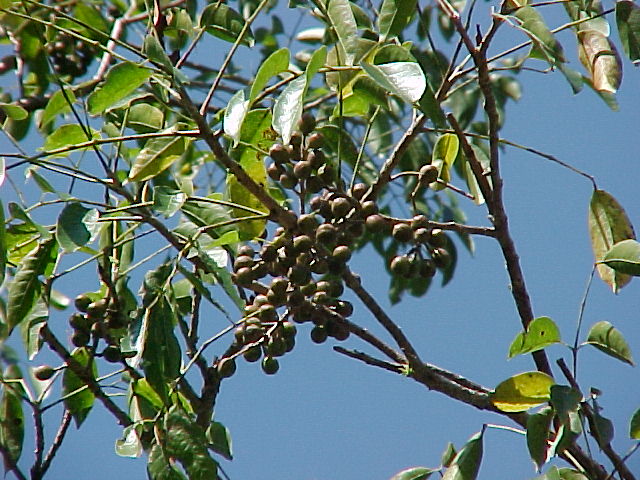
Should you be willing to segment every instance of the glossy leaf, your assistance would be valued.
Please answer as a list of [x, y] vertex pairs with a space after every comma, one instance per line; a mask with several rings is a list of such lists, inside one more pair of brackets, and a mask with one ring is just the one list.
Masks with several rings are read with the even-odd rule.
[[445, 472], [441, 480], [473, 480], [477, 478], [483, 454], [483, 430], [472, 436], [457, 454], [450, 465]]
[[[87, 388], [85, 382], [69, 368], [65, 368], [63, 376], [63, 393], [65, 406], [72, 416], [78, 428], [83, 423], [94, 404], [95, 397], [91, 390]], [[77, 348], [71, 353], [71, 357], [85, 369], [85, 374], [95, 380], [97, 375], [97, 368], [90, 352], [85, 346], [81, 348]]]
[[230, 432], [223, 424], [213, 421], [208, 428], [206, 434], [209, 443], [209, 447], [215, 452], [221, 455], [228, 460], [233, 460], [232, 449], [232, 444]]
[[150, 70], [130, 62], [122, 62], [113, 66], [106, 75], [104, 83], [100, 84], [89, 96], [87, 100], [88, 110], [91, 115], [96, 115], [104, 113], [107, 109], [129, 95], [142, 85], [150, 78], [151, 74]]
[[39, 297], [42, 289], [42, 285], [39, 276], [45, 275], [53, 269], [57, 256], [57, 245], [54, 239], [48, 239], [41, 242], [27, 255], [22, 260], [14, 277], [8, 287], [8, 299], [6, 320], [9, 331], [26, 319]]
[[620, 85], [622, 78], [622, 67], [621, 60], [613, 43], [610, 42], [607, 37], [600, 32], [593, 30], [585, 30], [578, 32], [579, 44], [579, 57], [581, 61], [590, 74], [590, 78], [593, 85], [594, 89], [600, 92], [615, 93]]
[[612, 268], [617, 272], [634, 276], [640, 276], [640, 243], [632, 239], [628, 239], [617, 243], [604, 255], [603, 263]]
[[640, 7], [630, 0], [621, 0], [616, 2], [615, 6], [616, 12], [616, 19], [617, 27], [623, 49], [628, 58], [635, 63], [640, 62]]
[[[128, 180], [138, 182], [148, 180], [154, 177], [168, 168], [181, 157], [191, 140], [183, 136], [178, 135], [166, 137], [154, 138], [147, 141], [144, 147], [138, 155], [129, 173]], [[173, 133], [178, 130], [175, 126], [165, 130], [161, 133]]]
[[[77, 124], [66, 124], [55, 129], [46, 139], [42, 150], [49, 151], [69, 147], [95, 139], [100, 138], [100, 134], [95, 130], [89, 128], [89, 138], [81, 126]], [[67, 151], [56, 155], [57, 156], [66, 156], [70, 154], [71, 150]], [[89, 148], [88, 146], [83, 149]]]
[[[208, 5], [202, 12], [200, 19], [200, 27], [204, 28], [208, 33], [229, 42], [234, 43], [241, 34], [245, 24], [245, 21], [241, 14], [224, 3], [216, 2]], [[250, 47], [254, 46], [255, 38], [250, 28], [246, 30], [240, 43]]]
[[382, 87], [411, 105], [421, 99], [427, 86], [426, 82], [426, 78], [418, 63], [414, 62], [395, 62], [378, 65], [369, 64], [363, 62], [361, 65], [365, 72], [377, 83]]
[[[3, 454], [8, 456], [12, 462], [17, 463], [21, 455], [23, 446], [25, 433], [24, 428], [24, 415], [21, 396], [25, 394], [24, 389], [19, 381], [23, 377], [16, 366], [12, 365], [7, 368], [4, 377], [4, 381], [2, 387], [2, 396], [0, 400], [0, 446], [3, 450]], [[15, 383], [9, 380], [17, 380]]]
[[635, 411], [630, 420], [629, 429], [629, 437], [636, 440], [640, 440], [640, 409]]
[[170, 188], [166, 186], [155, 186], [153, 190], [153, 209], [162, 214], [167, 218], [169, 218], [175, 214], [183, 206], [187, 199], [187, 195], [182, 191]]
[[223, 121], [224, 132], [233, 140], [233, 147], [237, 146], [240, 139], [241, 127], [249, 108], [250, 102], [246, 100], [244, 90], [240, 90], [230, 98], [225, 111]]
[[519, 333], [511, 344], [509, 351], [508, 358], [512, 358], [518, 355], [529, 353], [543, 349], [550, 345], [561, 342], [560, 333], [558, 327], [552, 319], [548, 317], [538, 317], [530, 323], [526, 331]]
[[550, 397], [550, 388], [554, 383], [553, 378], [546, 374], [539, 372], [526, 372], [514, 376], [500, 383], [491, 395], [491, 403], [500, 410], [506, 412], [522, 412], [548, 401]]
[[429, 478], [431, 474], [437, 472], [439, 469], [432, 469], [424, 467], [412, 467], [401, 471], [394, 475], [390, 480], [425, 480]]
[[147, 471], [150, 480], [186, 480], [186, 478], [177, 466], [165, 455], [164, 450], [160, 445], [155, 444], [152, 448], [148, 458]]
[[342, 59], [345, 65], [352, 65], [358, 48], [357, 45], [358, 36], [356, 20], [351, 7], [351, 3], [347, 0], [327, 0], [327, 13], [332, 26], [338, 38], [339, 43], [347, 58]]
[[[608, 193], [602, 190], [595, 190], [590, 201], [589, 216], [589, 231], [593, 250], [596, 262], [602, 261], [607, 251], [620, 241], [628, 239], [635, 239], [635, 233], [623, 207]], [[615, 294], [630, 281], [631, 277], [622, 273], [618, 272], [603, 264], [597, 264], [597, 271], [604, 282], [611, 286]]]
[[61, 212], [58, 218], [56, 230], [56, 237], [62, 249], [67, 252], [72, 252], [85, 245], [98, 233], [100, 226], [98, 222], [99, 214], [96, 209], [89, 209], [76, 202], [67, 204]]
[[594, 346], [608, 355], [631, 365], [634, 365], [630, 349], [621, 332], [615, 328], [612, 324], [606, 321], [600, 321], [591, 327], [587, 339], [586, 343]]
[[214, 480], [218, 478], [217, 473], [218, 464], [209, 456], [206, 446], [207, 444], [205, 432], [184, 412], [175, 406], [164, 416], [164, 429], [166, 433], [165, 442], [165, 452], [168, 457], [177, 459], [182, 465], [191, 480]]
[[289, 66], [290, 52], [288, 48], [281, 48], [270, 55], [263, 61], [256, 74], [255, 78], [251, 86], [249, 97], [249, 101], [253, 102], [263, 89], [271, 78], [287, 70]]
[[398, 36], [410, 22], [416, 10], [417, 0], [384, 0], [380, 9], [378, 20], [378, 27], [381, 37], [381, 42], [390, 37]]
[[545, 406], [542, 410], [528, 416], [526, 426], [526, 440], [529, 453], [538, 471], [548, 461], [548, 450], [549, 446], [548, 442], [551, 423], [554, 413], [552, 408]]

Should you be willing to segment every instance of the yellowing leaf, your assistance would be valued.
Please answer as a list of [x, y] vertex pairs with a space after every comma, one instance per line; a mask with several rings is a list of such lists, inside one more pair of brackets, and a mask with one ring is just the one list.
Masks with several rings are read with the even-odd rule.
[[535, 372], [527, 372], [516, 375], [500, 383], [491, 395], [491, 403], [497, 408], [502, 411], [509, 412], [522, 412], [548, 401], [550, 397], [550, 388], [555, 383], [552, 377], [544, 373]]
[[622, 78], [622, 66], [620, 57], [614, 45], [601, 32], [593, 30], [587, 30], [578, 32], [579, 43], [579, 57], [584, 66], [589, 72], [593, 86], [597, 91], [602, 92], [615, 93], [620, 85]]

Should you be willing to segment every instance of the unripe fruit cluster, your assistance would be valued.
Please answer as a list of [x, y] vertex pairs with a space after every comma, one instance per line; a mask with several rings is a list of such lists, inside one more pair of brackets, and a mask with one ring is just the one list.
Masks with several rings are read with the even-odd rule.
[[75, 38], [62, 32], [57, 32], [55, 39], [46, 44], [46, 51], [51, 59], [55, 73], [64, 76], [69, 76], [75, 78], [86, 74], [88, 68], [98, 52], [97, 48], [86, 42]]

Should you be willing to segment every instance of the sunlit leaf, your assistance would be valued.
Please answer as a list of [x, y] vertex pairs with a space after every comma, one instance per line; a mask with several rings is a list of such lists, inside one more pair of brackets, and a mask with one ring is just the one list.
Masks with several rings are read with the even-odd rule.
[[357, 25], [349, 0], [327, 0], [327, 11], [329, 19], [341, 46], [346, 55], [346, 59], [342, 59], [345, 65], [352, 65], [357, 51], [357, 42], [358, 38]]
[[23, 344], [29, 360], [33, 360], [39, 351], [43, 343], [40, 331], [45, 324], [49, 317], [49, 308], [46, 301], [40, 296], [26, 318], [20, 323], [20, 327]]
[[[100, 138], [99, 132], [93, 129], [89, 128], [87, 134], [85, 131], [79, 124], [66, 124], [55, 129], [46, 139], [42, 148], [45, 151], [49, 151], [69, 147], [95, 139]], [[71, 154], [71, 149], [68, 151], [55, 155], [57, 156], [65, 156]], [[89, 148], [88, 146], [83, 149]]]
[[[94, 403], [95, 397], [91, 390], [87, 388], [85, 382], [74, 372], [70, 368], [66, 368], [63, 377], [63, 394], [65, 397], [64, 403], [66, 408], [71, 414], [75, 421], [78, 428], [85, 420]], [[83, 367], [86, 375], [95, 381], [97, 374], [97, 369], [91, 353], [86, 347], [74, 349], [71, 355], [74, 360]]]
[[370, 64], [363, 62], [361, 65], [365, 72], [382, 87], [391, 93], [399, 97], [408, 103], [412, 104], [421, 99], [427, 86], [426, 82], [426, 78], [418, 63], [414, 62], [396, 62], [377, 65]]
[[7, 117], [18, 121], [23, 120], [27, 118], [29, 114], [26, 109], [21, 106], [16, 104], [4, 103], [0, 103], [0, 110], [2, 110]]
[[210, 448], [215, 452], [221, 455], [228, 460], [233, 460], [232, 449], [232, 444], [230, 432], [223, 424], [213, 421], [209, 426], [206, 433]]
[[500, 410], [506, 412], [519, 412], [524, 411], [548, 401], [550, 397], [550, 387], [555, 383], [552, 377], [542, 372], [526, 372], [514, 376], [500, 383], [491, 395], [491, 403]]
[[629, 434], [630, 438], [638, 440], [640, 439], [640, 409], [635, 411], [630, 420], [629, 429]]
[[127, 118], [127, 125], [137, 132], [140, 133], [154, 133], [159, 131], [162, 129], [164, 121], [164, 114], [160, 109], [147, 103], [136, 103], [130, 107]]
[[151, 61], [161, 66], [164, 66], [166, 70], [172, 70], [173, 66], [172, 63], [161, 44], [154, 34], [147, 34], [143, 44], [143, 51]]
[[387, 38], [399, 35], [409, 23], [416, 10], [417, 0], [384, 0], [380, 9], [378, 20], [378, 26], [381, 36], [381, 42]]
[[577, 471], [569, 468], [559, 468], [553, 465], [546, 473], [542, 475], [535, 478], [534, 480], [589, 480], [588, 477]]
[[236, 147], [240, 139], [241, 128], [249, 107], [250, 102], [246, 100], [244, 90], [240, 90], [232, 96], [227, 105], [224, 116], [223, 123], [224, 132], [233, 140], [233, 146]]
[[8, 257], [8, 253], [9, 247], [7, 243], [5, 224], [4, 205], [0, 199], [0, 286], [4, 282]]
[[[635, 239], [635, 234], [632, 226], [622, 206], [608, 193], [602, 190], [595, 190], [590, 201], [589, 216], [589, 231], [593, 250], [596, 262], [602, 261], [607, 251], [620, 241], [628, 239]], [[603, 264], [597, 264], [597, 271], [604, 282], [611, 286], [615, 294], [630, 281], [631, 277], [622, 273], [618, 272]]]
[[[208, 5], [202, 12], [200, 19], [200, 27], [204, 28], [208, 33], [231, 43], [235, 42], [241, 34], [245, 24], [245, 21], [242, 15], [224, 3], [216, 2]], [[252, 47], [255, 41], [251, 28], [247, 28], [241, 41], [242, 44]]]
[[615, 93], [620, 85], [622, 78], [622, 67], [621, 60], [613, 43], [610, 42], [606, 36], [599, 32], [594, 30], [586, 30], [578, 32], [579, 44], [579, 58], [589, 73], [594, 89], [600, 92]]
[[58, 218], [56, 230], [56, 237], [62, 249], [68, 252], [72, 252], [85, 245], [96, 235], [100, 228], [98, 221], [99, 215], [97, 209], [89, 209], [76, 202], [67, 204], [61, 212]]
[[529, 353], [543, 349], [552, 344], [561, 342], [560, 333], [558, 327], [552, 319], [548, 317], [538, 317], [529, 324], [526, 331], [519, 333], [511, 344], [509, 351], [508, 358], [512, 358], [517, 355]]
[[48, 239], [41, 242], [22, 260], [14, 277], [8, 286], [7, 323], [9, 331], [26, 319], [39, 297], [42, 289], [42, 285], [39, 276], [47, 274], [47, 271], [51, 271], [57, 258], [58, 248], [54, 239]]
[[49, 99], [40, 118], [39, 124], [40, 128], [44, 127], [58, 115], [63, 114], [71, 110], [70, 104], [74, 103], [76, 99], [75, 95], [72, 89], [68, 88], [59, 88], [61, 89], [54, 92]]
[[565, 61], [562, 48], [546, 24], [542, 16], [537, 9], [528, 5], [524, 5], [516, 8], [512, 15], [516, 17], [521, 23], [520, 27], [532, 40], [534, 47], [530, 53], [531, 57], [544, 59], [554, 66]]
[[155, 186], [153, 190], [153, 208], [167, 218], [172, 216], [183, 206], [187, 199], [187, 196], [184, 192], [161, 185], [162, 186]]
[[108, 72], [104, 82], [95, 89], [89, 96], [87, 100], [88, 109], [91, 115], [103, 114], [107, 109], [136, 90], [140, 86], [144, 84], [149, 78], [151, 73], [148, 69], [130, 62], [120, 62], [113, 66]]
[[592, 326], [589, 331], [586, 343], [594, 346], [605, 353], [626, 363], [634, 365], [630, 349], [621, 332], [615, 328], [612, 324], [606, 321], [600, 321]]
[[[433, 148], [431, 164], [438, 168], [438, 178], [446, 182], [449, 182], [451, 178], [450, 171], [457, 157], [459, 149], [459, 141], [456, 135], [448, 133], [440, 136], [437, 140]], [[436, 190], [444, 188], [435, 183], [431, 186]]]
[[289, 66], [290, 52], [288, 48], [281, 48], [270, 55], [262, 63], [257, 72], [254, 80], [251, 86], [249, 97], [249, 101], [253, 102], [271, 78], [287, 70]]
[[483, 430], [473, 435], [456, 455], [451, 464], [444, 473], [442, 480], [472, 480], [476, 479], [479, 471], [483, 453]]
[[122, 438], [116, 440], [115, 445], [115, 450], [116, 454], [122, 457], [136, 458], [141, 456], [142, 452], [142, 444], [139, 438], [134, 425], [130, 425], [123, 430]]
[[553, 409], [549, 407], [545, 407], [540, 411], [528, 416], [526, 427], [526, 435], [527, 445], [531, 458], [535, 464], [538, 471], [548, 461], [548, 451], [549, 445], [548, 443], [550, 426], [553, 416]]
[[449, 442], [447, 446], [441, 456], [441, 466], [448, 467], [456, 456], [457, 452], [453, 443]]
[[615, 3], [616, 13], [616, 19], [617, 27], [623, 49], [625, 53], [632, 62], [636, 63], [640, 61], [640, 7], [630, 0], [620, 0]]
[[[153, 138], [147, 141], [144, 147], [138, 155], [129, 173], [129, 180], [138, 182], [148, 180], [154, 177], [171, 166], [176, 161], [181, 157], [191, 140], [192, 139], [179, 135], [165, 137]], [[179, 129], [175, 126], [161, 132], [169, 134], [175, 132]]]
[[634, 276], [640, 276], [640, 243], [632, 239], [628, 239], [617, 243], [604, 255], [603, 262], [608, 266], [621, 273]]
[[424, 467], [412, 467], [401, 471], [394, 475], [390, 480], [425, 480], [429, 478], [431, 474], [437, 472], [437, 469], [432, 469]]

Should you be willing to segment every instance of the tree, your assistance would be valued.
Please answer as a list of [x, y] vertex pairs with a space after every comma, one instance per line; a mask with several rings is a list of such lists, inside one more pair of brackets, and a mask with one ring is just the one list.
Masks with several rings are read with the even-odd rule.
[[[2, 33], [14, 51], [3, 58], [0, 71], [18, 85], [3, 92], [2, 129], [14, 147], [2, 153], [3, 190], [13, 187], [15, 199], [0, 205], [0, 282], [2, 286], [2, 339], [22, 345], [18, 352], [4, 342], [0, 430], [0, 447], [6, 470], [18, 478], [44, 479], [73, 422], [79, 429], [93, 408], [104, 408], [124, 430], [116, 453], [146, 458], [149, 479], [225, 478], [220, 461], [231, 458], [230, 432], [212, 411], [239, 362], [259, 362], [264, 373], [272, 376], [303, 334], [319, 345], [330, 339], [337, 353], [486, 412], [525, 434], [528, 451], [543, 479], [636, 479], [627, 462], [640, 445], [640, 409], [616, 432], [637, 441], [627, 454], [613, 447], [614, 424], [603, 414], [599, 392], [578, 382], [579, 352], [591, 347], [632, 366], [631, 350], [620, 330], [607, 320], [585, 327], [581, 312], [577, 328], [567, 336], [552, 318], [534, 315], [514, 236], [510, 231], [500, 162], [508, 147], [527, 151], [588, 178], [594, 188], [588, 208], [590, 238], [595, 258], [593, 270], [616, 293], [640, 273], [640, 247], [624, 208], [587, 173], [551, 155], [501, 137], [507, 102], [521, 97], [517, 75], [532, 69], [564, 76], [575, 94], [586, 84], [613, 109], [622, 77], [622, 60], [615, 43], [632, 63], [640, 60], [640, 6], [621, 0], [608, 10], [598, 2], [565, 1], [559, 8], [569, 19], [563, 27], [550, 31], [536, 5], [507, 0], [488, 16], [475, 4], [383, 0], [379, 5], [349, 0], [227, 3], [167, 2], [1, 2]], [[426, 301], [432, 281], [453, 282], [460, 247], [473, 251], [478, 236], [496, 242], [503, 258], [521, 330], [509, 345], [509, 357], [531, 354], [533, 370], [496, 380], [494, 389], [422, 359], [422, 346], [403, 331], [404, 319], [394, 317], [353, 267], [359, 254], [374, 251], [386, 267], [392, 304], [413, 296]], [[411, 467], [393, 479], [425, 479], [439, 471], [448, 480], [477, 478], [488, 424], [483, 424], [459, 449], [449, 444], [438, 468]], [[568, 56], [554, 34], [571, 30], [584, 68], [581, 74], [568, 66]], [[497, 34], [511, 26], [526, 40], [500, 52], [494, 46]], [[477, 226], [466, 223], [465, 210], [475, 205], [487, 212], [490, 222]], [[225, 53], [219, 66], [198, 60], [197, 49], [214, 47]], [[84, 266], [95, 271], [97, 289], [77, 284]], [[294, 11], [313, 28], [284, 27]], [[23, 451], [25, 434], [35, 438], [35, 455]], [[552, 359], [546, 348], [564, 344], [564, 353]], [[59, 422], [48, 414], [62, 402], [65, 410]], [[15, 179], [24, 174], [34, 182], [23, 189]], [[619, 36], [608, 33], [613, 13]], [[227, 323], [224, 327], [203, 320], [212, 316]], [[57, 360], [40, 365], [49, 350]], [[246, 67], [255, 56], [257, 68]]]

